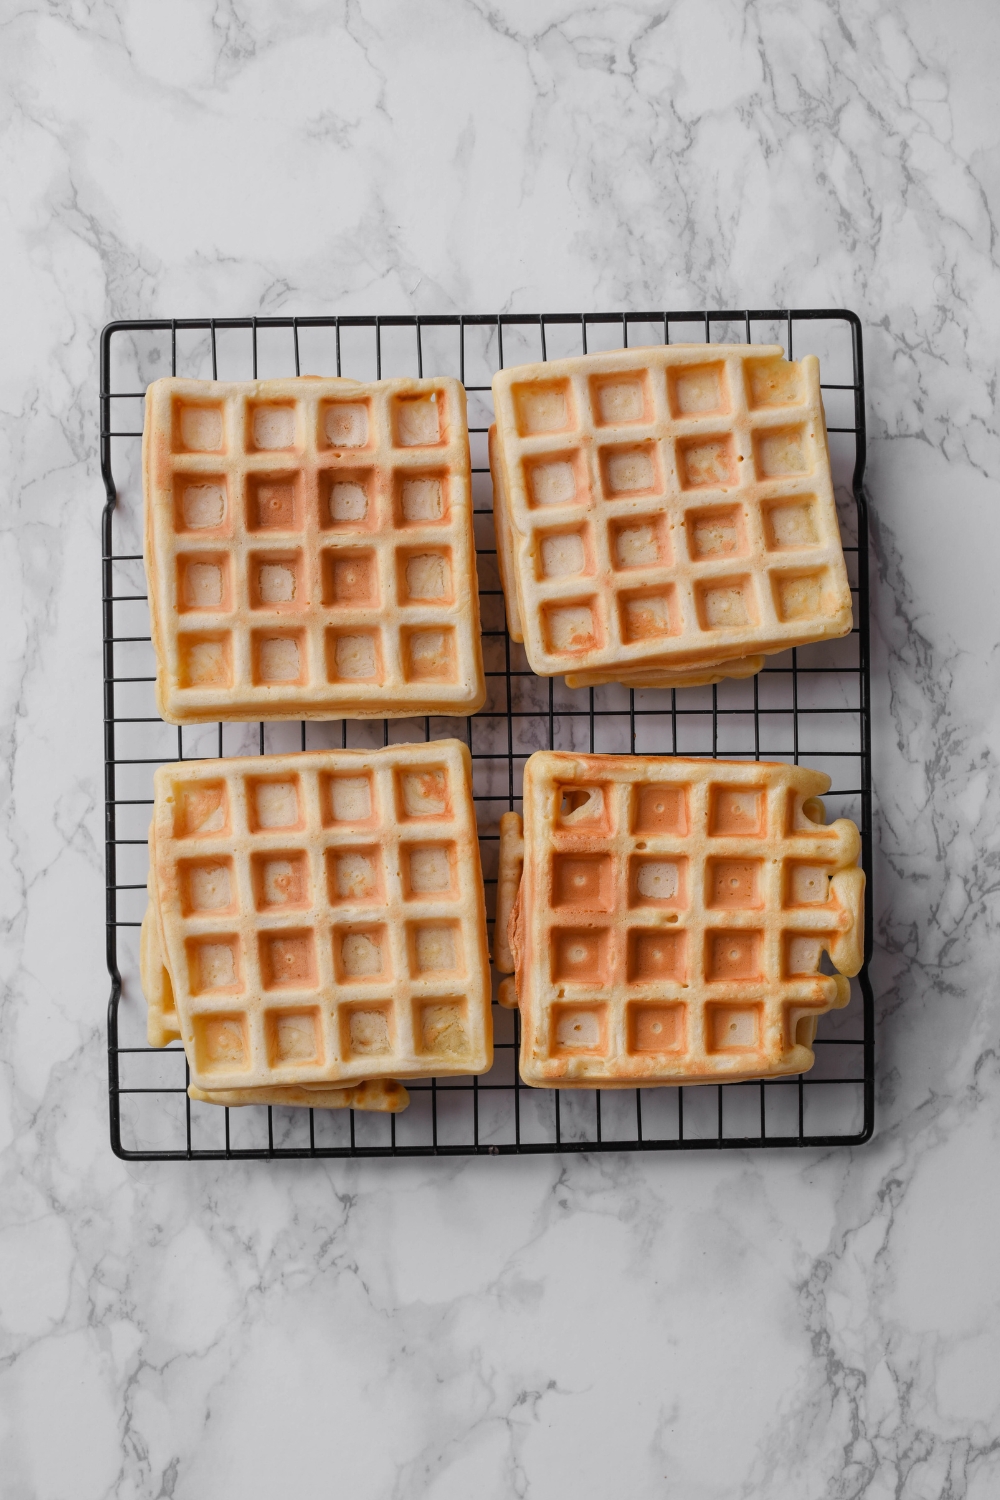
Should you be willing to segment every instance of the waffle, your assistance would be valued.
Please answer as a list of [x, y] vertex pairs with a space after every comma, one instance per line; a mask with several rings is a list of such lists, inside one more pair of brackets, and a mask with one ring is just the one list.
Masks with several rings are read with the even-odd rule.
[[489, 439], [498, 557], [512, 639], [523, 642], [529, 664], [539, 676], [566, 674], [571, 687], [616, 680], [640, 686], [684, 686], [746, 673], [748, 659], [849, 632], [852, 606], [835, 508], [817, 359], [786, 362], [779, 346], [677, 345], [591, 355], [502, 370], [493, 379], [496, 422]]
[[653, 665], [643, 668], [606, 673], [569, 673], [566, 677], [567, 686], [572, 689], [616, 683], [631, 687], [664, 689], [710, 685], [728, 678], [743, 678], [756, 675], [764, 665], [764, 655], [757, 655], [709, 665], [689, 670], [663, 673], [663, 669]]
[[147, 389], [143, 447], [145, 510], [144, 550], [157, 670], [157, 707], [167, 722], [472, 714], [484, 701], [465, 392], [455, 379], [387, 380], [371, 384], [308, 377], [234, 384], [166, 378]]
[[330, 751], [169, 764], [156, 770], [150, 845], [150, 899], [142, 933], [142, 967], [152, 1045], [182, 1037], [196, 1097], [222, 1102], [310, 1102], [365, 1083], [376, 1107], [399, 1108], [385, 1084], [396, 1079], [481, 1073], [492, 1064], [492, 1038], [484, 902], [468, 748], [455, 740], [371, 751]]
[[[829, 789], [829, 777], [804, 767], [773, 763], [538, 752], [525, 763], [523, 840], [519, 815], [507, 813], [502, 822], [494, 960], [499, 970], [515, 969], [514, 995], [507, 980], [500, 1001], [518, 1004], [522, 1017], [521, 1076], [528, 1085], [581, 1087], [703, 1083], [775, 1077], [809, 1069], [817, 1017], [849, 1000], [849, 979], [863, 964], [863, 873], [857, 866], [861, 840], [855, 824], [843, 818], [827, 826], [819, 794]], [[824, 949], [839, 973], [818, 972]]]
[[402, 1085], [392, 1080], [374, 1080], [347, 1087], [324, 1089], [320, 1088], [268, 1087], [257, 1089], [204, 1091], [191, 1084], [187, 1090], [191, 1099], [231, 1108], [252, 1105], [268, 1105], [327, 1109], [344, 1108], [374, 1112], [397, 1113], [409, 1105], [409, 1095]]
[[[194, 1100], [230, 1107], [276, 1105], [331, 1109], [348, 1108], [371, 1111], [398, 1112], [409, 1104], [408, 1092], [395, 1080], [374, 1080], [344, 1087], [323, 1087], [267, 1086], [255, 1088], [207, 1091], [190, 1084], [187, 1093]], [[159, 1048], [181, 1039], [170, 976], [163, 962], [159, 933], [161, 922], [158, 907], [158, 885], [151, 871], [149, 883], [149, 905], [141, 926], [140, 941], [140, 981], [147, 1003], [147, 1035], [150, 1046]]]

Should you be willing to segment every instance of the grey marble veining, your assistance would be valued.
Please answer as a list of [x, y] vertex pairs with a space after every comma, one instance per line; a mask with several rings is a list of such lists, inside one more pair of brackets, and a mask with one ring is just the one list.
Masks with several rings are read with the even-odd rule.
[[[11, 1500], [351, 1493], [370, 1497], [675, 1496], [680, 1500], [988, 1500], [1000, 1491], [1000, 1238], [997, 948], [1000, 821], [997, 606], [1000, 119], [995, 87], [1000, 12], [986, 0], [780, 4], [712, 0], [584, 6], [571, 0], [170, 1], [27, 0], [1, 10], [4, 315], [0, 342], [2, 853], [0, 861], [0, 1493]], [[877, 1138], [859, 1151], [349, 1164], [124, 1166], [107, 1147], [101, 747], [97, 333], [111, 316], [688, 306], [853, 306], [865, 323], [873, 519], [878, 1065]]]

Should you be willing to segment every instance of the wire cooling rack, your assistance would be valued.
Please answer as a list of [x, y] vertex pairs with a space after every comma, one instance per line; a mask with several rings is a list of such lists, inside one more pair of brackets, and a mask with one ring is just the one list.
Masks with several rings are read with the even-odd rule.
[[[799, 762], [830, 773], [829, 817], [851, 816], [862, 829], [863, 865], [868, 876], [867, 931], [871, 932], [871, 824], [867, 519], [864, 493], [865, 411], [861, 326], [855, 314], [835, 309], [478, 316], [192, 319], [115, 322], [104, 328], [101, 343], [101, 458], [107, 498], [103, 516], [103, 591], [107, 895], [108, 1029], [111, 1142], [116, 1155], [135, 1160], [444, 1155], [849, 1145], [867, 1141], [873, 1129], [873, 998], [866, 965], [853, 984], [850, 1006], [821, 1018], [810, 1074], [764, 1083], [563, 1094], [522, 1087], [517, 1070], [518, 1016], [494, 1005], [495, 1063], [485, 1077], [410, 1083], [411, 1106], [397, 1116], [256, 1106], [231, 1110], [189, 1101], [187, 1064], [181, 1047], [148, 1048], [138, 970], [138, 934], [144, 907], [153, 770], [168, 760], [459, 736], [470, 745], [489, 913], [495, 904], [499, 816], [520, 804], [522, 763], [536, 749], [700, 755]], [[373, 378], [397, 375], [457, 375], [468, 391], [487, 703], [473, 719], [169, 727], [158, 718], [142, 558], [141, 436], [146, 384], [163, 374], [241, 380], [302, 373]], [[616, 685], [570, 692], [562, 681], [536, 678], [507, 634], [495, 553], [485, 436], [492, 416], [491, 377], [500, 366], [628, 345], [739, 341], [781, 343], [789, 357], [819, 354], [840, 522], [855, 601], [855, 628], [849, 637], [772, 656], [756, 679], [677, 691], [629, 690]]]

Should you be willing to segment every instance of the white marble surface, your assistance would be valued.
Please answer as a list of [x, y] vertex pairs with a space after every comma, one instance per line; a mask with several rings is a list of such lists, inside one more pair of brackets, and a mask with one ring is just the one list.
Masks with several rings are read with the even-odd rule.
[[[15, 1500], [340, 1494], [377, 1497], [676, 1496], [680, 1500], [986, 1500], [1000, 1493], [997, 913], [1000, 783], [997, 759], [998, 424], [1000, 121], [994, 80], [1000, 13], [990, 0], [843, 0], [581, 4], [576, 0], [169, 0], [24, 0], [1, 7], [3, 311], [0, 361], [4, 523], [0, 537], [3, 1001], [0, 1016], [0, 1494]], [[123, 1165], [108, 1150], [104, 1026], [97, 333], [111, 316], [705, 305], [852, 305], [866, 328], [875, 552], [878, 1082], [877, 1139], [859, 1151], [351, 1164]]]

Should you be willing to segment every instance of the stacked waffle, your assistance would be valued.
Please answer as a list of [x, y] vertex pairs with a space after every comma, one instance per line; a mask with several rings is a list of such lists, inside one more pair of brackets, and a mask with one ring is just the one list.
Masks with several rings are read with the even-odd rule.
[[[502, 819], [495, 963], [501, 971], [515, 970], [514, 986], [506, 980], [501, 1000], [519, 1006], [522, 1020], [521, 1078], [537, 1086], [614, 1087], [713, 1082], [776, 1077], [809, 1069], [818, 1016], [846, 1003], [863, 955], [863, 875], [858, 828], [846, 818], [826, 826], [819, 794], [829, 788], [829, 777], [804, 767], [769, 763], [538, 752], [527, 760], [524, 773], [524, 820], [512, 812]], [[824, 950], [839, 973], [819, 972]]]
[[492, 380], [497, 422], [489, 435], [497, 545], [511, 637], [523, 642], [530, 666], [539, 675], [565, 674], [571, 688], [615, 681], [636, 687], [677, 687], [758, 672], [765, 654], [845, 634], [852, 628], [852, 606], [836, 515], [817, 360], [786, 361], [779, 346], [719, 345], [622, 350], [503, 370]]
[[191, 1097], [221, 1104], [276, 1103], [397, 1110], [408, 1101], [397, 1079], [481, 1073], [492, 1065], [489, 963], [469, 751], [456, 740], [364, 751], [336, 751], [170, 764], [157, 769], [150, 841], [149, 903], [142, 931], [142, 977], [151, 1046], [182, 1039], [191, 1069]]
[[144, 429], [145, 555], [161, 717], [174, 724], [213, 720], [341, 718], [473, 713], [485, 699], [480, 639], [465, 391], [456, 379], [389, 380], [372, 383], [306, 378], [233, 384], [168, 378], [149, 385]]

